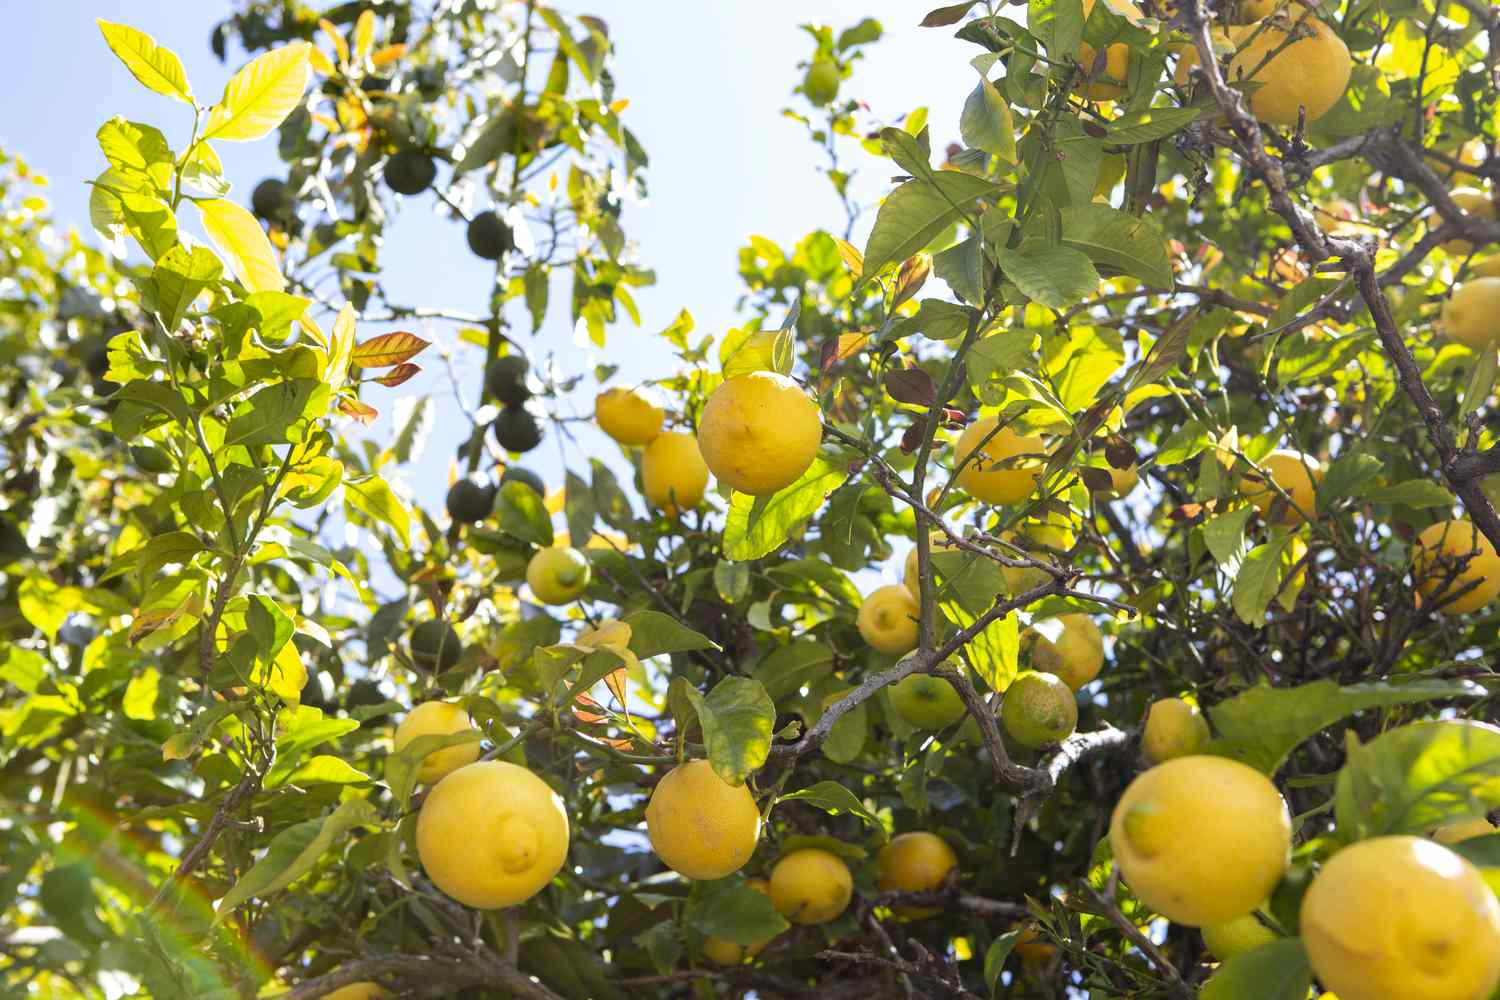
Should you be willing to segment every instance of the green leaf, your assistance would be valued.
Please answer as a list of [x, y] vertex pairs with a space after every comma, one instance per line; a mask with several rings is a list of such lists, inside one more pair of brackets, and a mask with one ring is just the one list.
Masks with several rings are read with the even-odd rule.
[[97, 23], [108, 46], [137, 81], [154, 92], [174, 98], [190, 105], [194, 104], [194, 98], [180, 59], [173, 51], [158, 44], [152, 36], [129, 26], [98, 19]]
[[832, 815], [851, 814], [873, 829], [882, 843], [886, 838], [886, 832], [878, 816], [872, 811], [847, 788], [836, 781], [824, 780], [810, 787], [780, 796], [777, 802], [804, 801]]
[[1017, 163], [1014, 122], [1009, 106], [997, 89], [987, 78], [982, 78], [963, 106], [959, 125], [962, 138], [967, 145], [990, 153], [1011, 164]]
[[303, 437], [293, 430], [305, 419], [305, 412], [313, 400], [314, 393], [321, 391], [326, 399], [327, 390], [315, 379], [293, 379], [267, 386], [252, 395], [237, 407], [225, 433], [223, 444], [226, 448], [238, 445], [248, 447], [283, 444]]
[[[937, 574], [939, 611], [955, 626], [966, 629], [1007, 593], [1001, 568], [993, 561], [966, 551], [941, 551], [932, 553], [932, 562]], [[967, 658], [988, 686], [995, 691], [1005, 691], [1017, 673], [1019, 660], [1019, 634], [1016, 615], [1009, 614], [991, 623], [964, 648]]]
[[1124, 343], [1118, 332], [1110, 328], [1078, 325], [1071, 328], [1066, 338], [1048, 338], [1044, 355], [1044, 371], [1050, 378], [1058, 400], [1071, 412], [1081, 412], [1094, 404], [1099, 392], [1121, 367], [1125, 357]]
[[132, 678], [125, 691], [122, 704], [123, 713], [127, 718], [143, 721], [153, 721], [156, 717], [156, 705], [160, 682], [160, 674], [155, 667], [148, 667], [143, 671]]
[[1459, 413], [1460, 417], [1476, 411], [1488, 400], [1495, 383], [1497, 371], [1497, 359], [1500, 359], [1500, 353], [1493, 345], [1480, 348], [1476, 353], [1476, 358], [1464, 387]]
[[713, 574], [715, 589], [721, 599], [730, 604], [736, 604], [749, 594], [750, 568], [747, 563], [721, 559], [715, 565]]
[[222, 277], [223, 265], [207, 247], [195, 246], [191, 251], [180, 245], [175, 245], [162, 256], [151, 271], [156, 293], [156, 309], [167, 331], [175, 331], [192, 303], [203, 290]]
[[308, 42], [297, 42], [263, 53], [245, 66], [228, 81], [220, 101], [210, 111], [202, 138], [241, 141], [258, 140], [276, 129], [300, 102], [311, 78], [309, 58], [311, 46]]
[[477, 741], [483, 739], [483, 734], [478, 728], [447, 734], [434, 733], [417, 737], [399, 751], [386, 756], [384, 767], [384, 782], [390, 790], [392, 801], [403, 805], [408, 802], [416, 786], [421, 764], [430, 754], [446, 748]]
[[1031, 240], [1014, 249], [998, 248], [999, 264], [1006, 277], [1014, 283], [1024, 295], [1041, 305], [1056, 309], [1067, 308], [1080, 302], [1096, 291], [1101, 280], [1088, 256], [1068, 246], [1048, 246], [1038, 240]]
[[1483, 698], [1485, 689], [1472, 681], [1422, 680], [1399, 683], [1373, 682], [1342, 687], [1327, 679], [1289, 688], [1253, 687], [1210, 708], [1208, 714], [1219, 736], [1213, 747], [1218, 754], [1236, 759], [1269, 774], [1274, 774], [1294, 748], [1307, 739], [1352, 714], [1372, 709], [1437, 700]]
[[1205, 982], [1199, 994], [1201, 1000], [1306, 1000], [1313, 979], [1306, 950], [1300, 938], [1284, 938], [1231, 957]]
[[1249, 625], [1260, 627], [1264, 625], [1266, 609], [1280, 590], [1283, 569], [1282, 556], [1288, 549], [1294, 536], [1290, 532], [1276, 531], [1268, 542], [1256, 546], [1245, 555], [1235, 578], [1231, 602], [1234, 609], [1242, 621]]
[[[522, 541], [543, 547], [550, 547], [554, 541], [551, 519], [543, 499], [530, 487], [522, 482], [514, 480], [502, 485], [496, 502], [495, 511], [499, 527], [503, 531]], [[586, 541], [587, 535], [577, 541]]]
[[173, 155], [163, 134], [154, 127], [128, 121], [122, 117], [116, 116], [105, 123], [96, 134], [101, 150], [114, 169], [126, 175], [139, 175], [139, 189], [169, 192], [173, 166]]
[[1378, 458], [1365, 452], [1350, 452], [1330, 464], [1325, 474], [1317, 484], [1317, 508], [1320, 513], [1331, 509], [1338, 501], [1347, 497], [1358, 497], [1365, 484], [1380, 474], [1385, 464]]
[[966, 302], [980, 302], [984, 295], [985, 273], [986, 264], [982, 238], [976, 233], [934, 256], [933, 263], [933, 272]]
[[[343, 758], [331, 755], [316, 755], [301, 763], [279, 783], [300, 786], [314, 784], [327, 784], [348, 785], [361, 784], [371, 781], [370, 776], [350, 765]], [[273, 787], [268, 780], [267, 787]]]
[[345, 801], [327, 817], [297, 824], [283, 831], [272, 840], [265, 853], [235, 884], [220, 901], [216, 910], [215, 922], [223, 920], [236, 907], [252, 898], [264, 898], [288, 885], [312, 869], [325, 851], [352, 828], [377, 825], [378, 816], [372, 804], [361, 798], [352, 798]]
[[880, 207], [864, 251], [864, 268], [860, 278], [868, 278], [890, 263], [904, 260], [920, 251], [963, 216], [965, 212], [977, 199], [997, 193], [1002, 186], [971, 175], [950, 171], [942, 171], [932, 175], [931, 179], [909, 181], [896, 188]]
[[597, 516], [591, 491], [588, 483], [569, 470], [565, 474], [564, 514], [570, 538], [578, 544], [584, 544], [592, 536], [595, 521]]
[[843, 52], [853, 47], [872, 43], [882, 38], [883, 30], [881, 24], [872, 17], [864, 17], [860, 21], [841, 32], [836, 43], [835, 47], [839, 52]]
[[847, 469], [835, 467], [821, 457], [817, 457], [799, 479], [770, 497], [757, 497], [737, 492], [732, 495], [723, 535], [724, 556], [733, 560], [746, 561], [761, 558], [782, 546], [794, 528], [817, 511], [830, 493], [847, 479]]
[[780, 702], [796, 693], [803, 687], [830, 672], [836, 655], [830, 645], [810, 639], [800, 639], [786, 645], [774, 648], [761, 659], [753, 669], [752, 674], [762, 684], [773, 701]]
[[1477, 868], [1493, 892], [1500, 896], [1500, 833], [1469, 838], [1449, 846], [1451, 850], [1463, 857]]
[[1062, 209], [1062, 245], [1083, 253], [1097, 265], [1135, 277], [1151, 285], [1169, 289], [1173, 287], [1173, 274], [1164, 236], [1155, 222], [1147, 217], [1136, 217], [1103, 204], [1090, 203]]
[[991, 995], [996, 995], [1000, 983], [1000, 979], [1005, 965], [1016, 944], [1025, 933], [1024, 929], [1016, 929], [1002, 934], [994, 940], [986, 951], [983, 968], [985, 981]]
[[1456, 502], [1453, 494], [1445, 487], [1434, 481], [1417, 479], [1376, 488], [1368, 492], [1364, 498], [1370, 502], [1399, 504], [1415, 508], [1450, 507]]
[[238, 280], [249, 292], [284, 291], [285, 283], [273, 248], [260, 224], [249, 211], [228, 199], [210, 199], [197, 202], [206, 234], [225, 257]]
[[686, 915], [686, 921], [704, 935], [748, 947], [763, 944], [784, 931], [791, 925], [776, 912], [768, 895], [757, 891], [738, 879], [726, 879], [705, 884], [703, 895], [691, 904]]
[[403, 546], [410, 546], [408, 511], [378, 474], [344, 480], [346, 507], [359, 511], [374, 520], [386, 524], [395, 531]]
[[[821, 747], [821, 752], [827, 759], [840, 764], [847, 764], [858, 758], [863, 751], [869, 735], [869, 702], [862, 702], [847, 712], [833, 725]], [[849, 691], [839, 692], [839, 699]], [[834, 697], [831, 701], [840, 700]]]
[[937, 340], [950, 340], [963, 335], [967, 330], [975, 311], [962, 305], [931, 298], [922, 299], [916, 314], [899, 320], [891, 329], [887, 339], [894, 340], [916, 333]]
[[722, 680], [705, 696], [690, 687], [686, 692], [697, 712], [710, 762], [715, 772], [726, 782], [733, 785], [743, 785], [748, 775], [763, 765], [769, 753], [776, 712], [774, 704], [760, 683], [750, 678], [731, 676]]
[[624, 616], [621, 621], [630, 626], [632, 631], [628, 648], [641, 659], [664, 654], [708, 649], [721, 650], [720, 646], [708, 638], [678, 622], [675, 618], [663, 613], [651, 610], [640, 610]]
[[[169, 205], [156, 195], [142, 192], [126, 191], [112, 194], [106, 191], [100, 199], [121, 225], [135, 239], [149, 258], [155, 262], [178, 243], [178, 228], [176, 219]], [[102, 191], [96, 186], [95, 192]], [[91, 199], [91, 215], [93, 210]]]
[[1119, 145], [1131, 145], [1160, 139], [1178, 132], [1202, 115], [1202, 107], [1182, 108], [1149, 108], [1127, 114], [1109, 123], [1108, 143]]
[[1042, 43], [1054, 61], [1062, 61], [1074, 59], [1082, 39], [1085, 20], [1082, 3], [1078, 0], [1030, 0], [1027, 11], [1027, 24], [1031, 31]]
[[1500, 727], [1470, 720], [1413, 723], [1385, 733], [1366, 744], [1350, 749], [1336, 784], [1335, 811], [1338, 833], [1348, 840], [1395, 834], [1425, 834], [1443, 823], [1484, 814], [1500, 807]]
[[1254, 508], [1245, 506], [1215, 516], [1203, 525], [1204, 540], [1220, 568], [1231, 573], [1245, 554], [1245, 529]]

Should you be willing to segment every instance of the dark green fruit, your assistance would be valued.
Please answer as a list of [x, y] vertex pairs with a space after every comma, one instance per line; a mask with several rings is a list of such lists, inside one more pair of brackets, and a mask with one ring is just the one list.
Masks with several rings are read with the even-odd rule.
[[472, 252], [483, 259], [494, 261], [499, 259], [502, 254], [514, 248], [513, 235], [509, 226], [493, 211], [486, 211], [474, 217], [467, 227], [467, 242]]
[[159, 474], [169, 472], [175, 467], [171, 456], [166, 452], [153, 446], [130, 446], [130, 452], [132, 459], [141, 471], [152, 474]]
[[484, 520], [492, 511], [496, 495], [496, 489], [494, 485], [469, 478], [462, 478], [452, 484], [446, 498], [446, 507], [450, 516], [455, 522], [472, 524]]
[[507, 451], [521, 453], [531, 451], [540, 444], [543, 434], [541, 425], [534, 414], [523, 406], [507, 406], [502, 408], [501, 412], [493, 424], [496, 441]]
[[395, 192], [404, 195], [415, 195], [427, 189], [436, 178], [437, 168], [432, 158], [415, 150], [403, 150], [388, 158], [384, 172], [385, 183]]
[[519, 355], [506, 355], [493, 362], [486, 373], [486, 386], [490, 394], [503, 404], [514, 406], [525, 403], [532, 394], [526, 383], [530, 365], [525, 358]]
[[537, 474], [528, 469], [514, 465], [506, 467], [500, 479], [501, 486], [513, 481], [525, 484], [540, 496], [545, 496], [546, 488], [544, 480]]
[[268, 178], [257, 185], [252, 194], [251, 201], [252, 210], [256, 216], [268, 220], [280, 219], [286, 212], [291, 200], [284, 182], [274, 178]]
[[89, 375], [96, 379], [102, 379], [109, 370], [109, 361], [107, 345], [101, 343], [89, 350], [84, 361], [84, 366]]
[[418, 665], [435, 672], [450, 669], [458, 663], [463, 653], [462, 643], [456, 631], [443, 621], [428, 621], [419, 624], [412, 629], [409, 640], [411, 657]]

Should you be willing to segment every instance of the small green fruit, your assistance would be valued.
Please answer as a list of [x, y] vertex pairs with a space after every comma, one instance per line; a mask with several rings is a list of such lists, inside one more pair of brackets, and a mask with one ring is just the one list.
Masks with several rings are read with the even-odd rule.
[[437, 171], [436, 165], [431, 157], [416, 150], [407, 149], [399, 151], [388, 159], [384, 171], [384, 178], [387, 185], [394, 192], [404, 195], [415, 195], [427, 189], [435, 179]]
[[264, 220], [276, 220], [282, 218], [286, 213], [292, 201], [284, 182], [274, 178], [269, 178], [260, 182], [252, 192], [251, 207], [254, 214]]
[[491, 364], [486, 374], [486, 386], [490, 394], [504, 405], [517, 406], [524, 403], [531, 397], [532, 393], [527, 384], [529, 364], [525, 357], [518, 355], [507, 355], [499, 358]]
[[446, 507], [451, 518], [458, 523], [477, 523], [489, 516], [493, 509], [496, 495], [496, 488], [493, 484], [477, 481], [471, 478], [462, 478], [452, 484], [446, 498]]
[[467, 227], [467, 242], [472, 252], [483, 259], [495, 261], [515, 246], [511, 228], [493, 211], [487, 211], [475, 216]]
[[409, 639], [411, 657], [416, 664], [434, 672], [450, 669], [458, 664], [463, 654], [463, 644], [455, 629], [445, 622], [435, 620], [420, 623], [412, 629]]
[[529, 452], [539, 445], [543, 436], [541, 424], [529, 410], [522, 406], [504, 406], [493, 424], [496, 441], [509, 452], [522, 453]]
[[828, 59], [816, 59], [808, 69], [803, 82], [803, 92], [812, 103], [819, 106], [827, 105], [837, 97], [840, 83], [840, 72], [836, 63]]

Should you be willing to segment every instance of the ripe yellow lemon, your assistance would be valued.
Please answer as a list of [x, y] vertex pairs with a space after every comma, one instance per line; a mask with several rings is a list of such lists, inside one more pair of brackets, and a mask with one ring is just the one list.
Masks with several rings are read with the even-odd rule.
[[1472, 261], [1469, 270], [1471, 275], [1478, 277], [1487, 277], [1500, 278], [1500, 253], [1485, 258]]
[[[1173, 75], [1175, 82], [1186, 87], [1191, 81], [1191, 70], [1201, 64], [1196, 45], [1190, 41], [1185, 43], [1174, 43], [1168, 48], [1178, 54], [1178, 59]], [[1217, 52], [1233, 51], [1239, 39], [1219, 28], [1214, 27], [1209, 30]]]
[[[1073, 530], [1063, 514], [1052, 514], [1041, 520], [1029, 520], [1022, 524], [1018, 531], [1006, 531], [1001, 538], [1019, 545], [1018, 537], [1024, 537], [1027, 544], [1020, 545], [1030, 556], [1038, 560], [1056, 562], [1058, 557], [1072, 548], [1076, 540]], [[1009, 596], [1015, 596], [1047, 582], [1052, 576], [1040, 568], [1002, 566], [1000, 570]], [[1005, 556], [1018, 556], [1012, 551], [1002, 551]]]
[[[1287, 525], [1301, 524], [1306, 518], [1316, 518], [1316, 486], [1324, 471], [1317, 459], [1293, 450], [1280, 449], [1272, 452], [1259, 462], [1261, 469], [1241, 479], [1240, 489], [1268, 519]], [[1267, 483], [1267, 478], [1292, 499], [1289, 503]]]
[[[469, 715], [463, 706], [440, 701], [428, 701], [414, 707], [396, 728], [393, 740], [394, 751], [399, 752], [419, 737], [431, 735], [448, 735], [469, 731], [473, 728]], [[428, 784], [436, 782], [458, 768], [476, 761], [481, 753], [478, 739], [435, 750], [424, 757], [418, 772], [419, 781]]]
[[834, 854], [818, 848], [804, 848], [790, 853], [780, 859], [773, 868], [770, 879], [770, 894], [774, 908], [786, 919], [796, 924], [821, 924], [838, 917], [847, 907], [852, 896], [852, 876], [844, 862]]
[[324, 995], [324, 1000], [380, 1000], [390, 995], [377, 982], [363, 981], [348, 985]]
[[[1284, 24], [1278, 19], [1257, 25], [1261, 30], [1248, 32], [1241, 47], [1231, 59], [1227, 80], [1232, 83], [1244, 81], [1262, 84], [1249, 98], [1250, 108], [1258, 119], [1273, 125], [1292, 126], [1298, 122], [1299, 108], [1306, 108], [1306, 121], [1310, 124], [1328, 112], [1342, 97], [1352, 71], [1352, 61], [1346, 45], [1326, 23], [1310, 16], [1294, 27], [1290, 18]], [[1288, 37], [1296, 38], [1287, 45]]]
[[867, 644], [878, 651], [892, 656], [901, 656], [915, 648], [918, 640], [918, 626], [919, 606], [905, 586], [889, 585], [878, 588], [865, 597], [858, 612], [857, 623], [861, 635]]
[[1477, 350], [1487, 348], [1492, 349], [1500, 337], [1500, 277], [1481, 277], [1466, 282], [1454, 288], [1451, 297], [1444, 303], [1441, 314], [1441, 329], [1445, 335]]
[[1014, 947], [1024, 963], [1033, 966], [1043, 964], [1051, 960], [1056, 953], [1056, 947], [1044, 938], [1035, 924], [1028, 924], [1023, 930]]
[[1223, 923], [1204, 926], [1201, 930], [1205, 945], [1210, 953], [1221, 962], [1241, 953], [1249, 951], [1275, 940], [1278, 936], [1251, 913]]
[[1346, 1000], [1486, 1000], [1500, 984], [1500, 904], [1475, 867], [1448, 848], [1419, 837], [1389, 836], [1360, 841], [1335, 853], [1314, 878], [1300, 906], [1300, 929], [1313, 968], [1320, 982]]
[[1200, 926], [1223, 923], [1251, 912], [1264, 901], [1289, 864], [1292, 823], [1284, 800], [1267, 776], [1237, 761], [1211, 756], [1190, 756], [1173, 759], [1143, 772], [1130, 783], [1113, 811], [1109, 837], [1119, 870], [1133, 893], [1154, 911], [1181, 925]]
[[433, 786], [421, 808], [416, 831], [418, 853], [425, 871], [437, 887], [462, 904], [483, 910], [517, 905], [540, 891], [561, 868], [569, 846], [569, 822], [560, 797], [543, 781], [524, 767], [500, 761], [480, 761], [455, 770]]
[[1075, 692], [1054, 674], [1031, 671], [1018, 675], [1006, 691], [1001, 710], [1001, 721], [1008, 735], [1020, 745], [1034, 749], [1061, 742], [1073, 733], [1077, 722], [1077, 706]]
[[[1478, 216], [1484, 219], [1495, 220], [1500, 213], [1493, 198], [1489, 192], [1467, 187], [1455, 189], [1450, 192], [1452, 199], [1464, 213]], [[1457, 256], [1467, 256], [1473, 252], [1474, 246], [1470, 240], [1456, 239], [1443, 243], [1442, 247], [1447, 253]]]
[[671, 516], [696, 507], [702, 502], [709, 476], [708, 468], [700, 452], [698, 440], [688, 432], [667, 432], [658, 436], [646, 447], [642, 461], [642, 481], [647, 500], [655, 507]]
[[[918, 598], [920, 593], [918, 550], [913, 546], [904, 563], [903, 583], [914, 598]], [[942, 551], [958, 551], [957, 546], [951, 544], [942, 532], [935, 531], [929, 533], [929, 555]]]
[[[1106, 65], [1093, 81], [1082, 88], [1087, 97], [1096, 100], [1112, 100], [1124, 95], [1126, 91], [1125, 84], [1128, 78], [1130, 50], [1125, 42], [1108, 45], [1106, 52]], [[1132, 23], [1139, 23], [1143, 15], [1127, 0], [1106, 0], [1106, 5], [1115, 13], [1124, 17]], [[1081, 43], [1077, 55], [1077, 61], [1084, 76], [1091, 75], [1098, 51], [1086, 43]], [[1083, 17], [1087, 21], [1094, 5], [1094, 0], [1083, 0]]]
[[960, 696], [948, 680], [929, 674], [912, 674], [888, 688], [890, 702], [897, 713], [909, 724], [917, 728], [935, 730], [946, 728], [964, 716], [966, 708]]
[[529, 561], [526, 574], [527, 582], [538, 601], [550, 605], [559, 605], [569, 603], [583, 593], [591, 580], [591, 565], [581, 551], [569, 546], [552, 546], [538, 551]]
[[1105, 461], [1100, 467], [1109, 474], [1110, 480], [1109, 487], [1097, 490], [1090, 489], [1096, 496], [1107, 499], [1119, 499], [1128, 496], [1137, 486], [1139, 482], [1139, 472], [1135, 464], [1123, 469], [1117, 468]]
[[687, 878], [698, 880], [720, 879], [740, 869], [749, 860], [758, 840], [762, 818], [747, 785], [732, 786], [719, 777], [706, 759], [684, 762], [663, 777], [653, 792], [646, 809], [648, 835], [653, 849], [666, 865]]
[[774, 372], [757, 371], [727, 379], [713, 392], [703, 410], [698, 429], [698, 442], [705, 462], [716, 478], [743, 493], [758, 496], [773, 494], [798, 479], [811, 465], [821, 442], [821, 416], [817, 405], [792, 379]]
[[1054, 641], [1035, 626], [1027, 630], [1031, 644], [1031, 663], [1037, 670], [1056, 675], [1075, 692], [1097, 677], [1103, 664], [1103, 640], [1101, 632], [1090, 616], [1082, 612], [1058, 616], [1048, 629], [1061, 625], [1061, 632]]
[[[955, 446], [955, 467], [962, 467], [958, 475], [958, 485], [975, 498], [990, 504], [1014, 504], [1026, 499], [1035, 491], [1038, 477], [1043, 470], [1045, 445], [1040, 437], [1019, 435], [1007, 427], [996, 430], [998, 418], [983, 418], [973, 422], [965, 429]], [[1022, 455], [1038, 457], [1015, 458]]]
[[879, 851], [876, 858], [877, 874], [876, 886], [880, 892], [929, 892], [940, 888], [950, 872], [957, 868], [958, 860], [950, 846], [938, 836], [927, 832], [911, 832], [897, 835]]
[[[745, 946], [734, 942], [708, 936], [704, 942], [702, 951], [706, 958], [718, 965], [737, 965], [754, 958], [775, 938], [773, 937]], [[769, 897], [769, 886], [765, 879], [753, 878], [747, 880], [746, 886]]]
[[1152, 764], [1159, 764], [1171, 759], [1200, 753], [1210, 740], [1209, 727], [1198, 708], [1179, 698], [1166, 698], [1155, 701], [1148, 710], [1141, 739], [1143, 753]]
[[595, 412], [596, 419], [601, 429], [618, 443], [628, 446], [643, 446], [648, 444], [662, 432], [665, 414], [660, 398], [650, 389], [643, 387], [612, 387], [597, 396]]
[[1451, 822], [1437, 828], [1432, 835], [1432, 839], [1447, 846], [1473, 838], [1492, 834], [1497, 831], [1496, 826], [1483, 817], [1473, 817], [1468, 819]]
[[1500, 557], [1486, 537], [1468, 520], [1449, 520], [1429, 526], [1418, 535], [1413, 551], [1413, 576], [1424, 600], [1434, 604], [1439, 611], [1450, 614], [1474, 611], [1488, 604], [1500, 591]]
[[1241, 24], [1248, 25], [1274, 14], [1279, 5], [1285, 4], [1288, 9], [1300, 14], [1300, 7], [1292, 6], [1292, 0], [1241, 0], [1237, 13], [1236, 22]]

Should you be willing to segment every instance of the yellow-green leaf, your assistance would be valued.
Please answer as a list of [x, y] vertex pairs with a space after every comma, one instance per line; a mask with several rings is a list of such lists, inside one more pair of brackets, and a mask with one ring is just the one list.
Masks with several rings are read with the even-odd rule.
[[302, 41], [267, 52], [253, 60], [231, 78], [218, 104], [211, 108], [203, 138], [243, 141], [260, 139], [275, 129], [300, 102], [310, 79], [309, 44]]
[[159, 45], [152, 36], [132, 27], [99, 19], [97, 23], [110, 50], [118, 57], [135, 79], [150, 90], [182, 101], [191, 105], [195, 101], [179, 57], [169, 49]]
[[143, 721], [153, 721], [156, 716], [155, 709], [158, 693], [160, 678], [159, 671], [154, 667], [147, 667], [143, 672], [135, 676], [128, 684], [123, 697], [123, 712], [127, 718]]
[[251, 292], [284, 291], [285, 283], [269, 240], [256, 219], [246, 209], [227, 199], [213, 199], [198, 203], [206, 233], [210, 239], [228, 259], [232, 270], [241, 283]]

